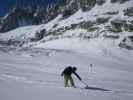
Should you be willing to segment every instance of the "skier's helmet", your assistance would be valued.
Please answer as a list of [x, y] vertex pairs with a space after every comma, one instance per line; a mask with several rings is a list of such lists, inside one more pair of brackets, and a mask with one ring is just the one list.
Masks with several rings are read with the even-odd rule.
[[73, 70], [74, 71], [78, 70], [77, 69], [74, 65]]

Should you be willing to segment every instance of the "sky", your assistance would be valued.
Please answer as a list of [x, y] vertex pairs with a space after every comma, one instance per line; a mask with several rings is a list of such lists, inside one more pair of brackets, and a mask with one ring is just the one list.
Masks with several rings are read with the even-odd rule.
[[0, 0], [0, 16], [4, 16], [13, 6], [17, 5], [22, 6], [32, 5], [36, 5], [47, 6], [45, 5], [50, 4], [58, 0]]

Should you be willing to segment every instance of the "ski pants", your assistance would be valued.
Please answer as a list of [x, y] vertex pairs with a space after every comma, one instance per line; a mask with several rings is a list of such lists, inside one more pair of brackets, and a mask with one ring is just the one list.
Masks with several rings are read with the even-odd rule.
[[69, 86], [68, 82], [70, 81], [71, 86], [74, 87], [75, 87], [75, 85], [72, 77], [70, 76], [72, 75], [64, 75], [64, 86], [67, 87]]

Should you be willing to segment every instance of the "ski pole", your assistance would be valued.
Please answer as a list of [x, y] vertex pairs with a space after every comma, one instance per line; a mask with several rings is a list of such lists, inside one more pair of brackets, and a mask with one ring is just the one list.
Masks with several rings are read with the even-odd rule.
[[85, 88], [88, 88], [89, 87], [87, 83], [81, 80], [81, 81], [85, 86], [86, 84]]

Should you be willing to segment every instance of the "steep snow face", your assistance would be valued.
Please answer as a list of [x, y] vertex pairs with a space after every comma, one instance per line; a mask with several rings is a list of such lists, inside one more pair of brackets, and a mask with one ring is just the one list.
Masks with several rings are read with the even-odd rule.
[[[127, 9], [128, 8], [132, 7], [133, 3], [133, 1], [131, 0], [130, 1], [123, 4], [117, 3], [111, 3], [110, 0], [106, 0], [106, 1], [107, 2], [102, 5], [95, 5], [90, 11], [86, 12], [84, 12], [80, 9], [74, 14], [68, 18], [59, 22], [58, 24], [59, 24], [57, 28], [59, 28], [65, 26], [70, 26], [72, 24], [76, 24], [83, 21], [92, 21], [97, 19], [95, 18], [102, 17], [112, 17], [112, 19], [118, 18], [121, 19], [122, 17], [122, 19], [126, 18], [124, 19], [130, 18], [127, 20], [131, 20], [129, 19], [133, 20], [133, 18], [127, 17], [129, 16], [124, 16], [123, 14], [123, 10]], [[114, 16], [112, 15], [108, 15], [107, 13], [111, 12], [109, 13], [114, 12], [118, 12], [118, 14]]]
[[55, 25], [62, 19], [62, 15], [58, 15], [56, 18], [49, 22], [45, 25], [45, 29], [48, 31], [52, 31], [51, 30], [54, 26]]
[[[133, 49], [133, 42], [132, 35], [133, 27], [132, 20], [133, 22], [133, 17], [125, 14], [125, 11], [129, 13], [127, 9], [132, 8], [133, 1], [131, 0], [128, 1], [123, 3], [118, 3], [120, 2], [113, 3], [109, 0], [105, 0], [107, 1], [101, 5], [96, 4], [93, 8], [89, 11], [84, 12], [81, 8], [75, 13], [69, 17], [68, 18], [64, 18], [61, 14], [57, 16], [54, 20], [51, 21], [46, 24], [38, 25], [34, 26], [22, 27], [6, 33], [0, 35], [0, 39], [5, 41], [10, 39], [17, 40], [21, 40], [26, 41], [23, 46], [28, 46], [39, 47], [44, 46], [44, 47], [41, 48], [45, 48], [45, 45], [48, 40], [48, 43], [55, 41], [59, 41], [54, 39], [58, 39], [62, 41], [62, 45], [66, 40], [70, 40], [70, 38], [75, 39], [78, 45], [80, 43], [78, 39], [88, 41], [88, 43], [86, 42], [84, 47], [88, 48], [92, 47], [92, 41], [96, 44], [98, 44], [94, 47], [102, 49], [102, 47], [107, 48], [116, 48], [120, 47], [128, 49]], [[46, 32], [43, 39], [39, 41], [35, 41], [34, 43], [31, 42], [32, 38], [36, 38], [36, 34], [42, 30], [46, 30]], [[57, 46], [59, 42], [57, 44], [56, 42], [56, 47], [60, 47], [61, 46]], [[52, 49], [51, 45], [50, 48]]]
[[[80, 9], [74, 14], [71, 16], [65, 19], [61, 20], [55, 24], [55, 28], [54, 26], [51, 31], [52, 31], [53, 34], [57, 34], [53, 36], [53, 37], [57, 38], [63, 37], [64, 38], [68, 37], [79, 38], [83, 38], [89, 40], [88, 45], [91, 39], [95, 40], [93, 41], [95, 42], [98, 40], [98, 43], [101, 38], [100, 46], [103, 45], [102, 47], [104, 47], [104, 45], [108, 45], [111, 47], [123, 47], [128, 49], [132, 49], [133, 47], [132, 39], [130, 38], [129, 40], [128, 37], [129, 37], [133, 35], [132, 32], [133, 25], [132, 23], [133, 17], [127, 16], [124, 14], [124, 10], [125, 10], [132, 7], [133, 1], [131, 0], [124, 3], [118, 3], [120, 2], [115, 3], [111, 3], [111, 1], [110, 0], [106, 0], [106, 2], [105, 3], [101, 5], [97, 5], [97, 4], [89, 11], [88, 12], [84, 12]], [[45, 40], [45, 38], [43, 39], [44, 41], [47, 40], [48, 36]], [[125, 40], [126, 42], [123, 43], [121, 42]], [[49, 38], [51, 39], [52, 38], [51, 35]], [[127, 38], [128, 39], [126, 41], [125, 38]], [[105, 41], [108, 41], [106, 44]], [[128, 27], [129, 25], [130, 27], [130, 28]], [[122, 45], [122, 46], [119, 45], [123, 44]], [[93, 38], [98, 38], [96, 39]], [[80, 31], [81, 30], [83, 31]]]
[[19, 39], [17, 40], [22, 39], [33, 37], [34, 37], [35, 32], [37, 31], [39, 26], [29, 26], [27, 27], [21, 27], [14, 30], [13, 30], [1, 35], [0, 38], [4, 40], [15, 39]]
[[58, 15], [60, 16], [56, 16], [58, 17], [56, 18], [45, 25], [45, 24], [38, 25], [26, 26], [18, 28], [8, 32], [2, 34], [1, 32], [0, 37], [0, 39], [5, 41], [10, 39], [19, 40], [24, 40], [32, 38], [34, 38], [36, 33], [44, 29], [47, 29], [45, 30], [50, 31], [53, 27], [62, 17], [62, 15]]

